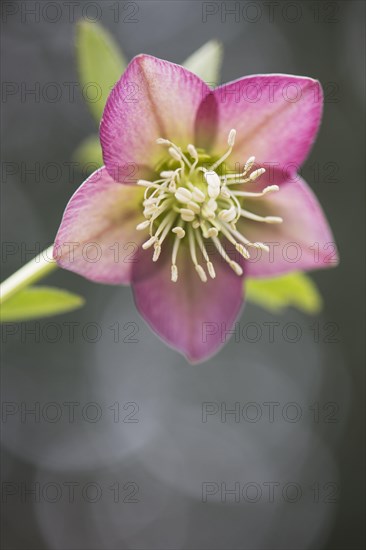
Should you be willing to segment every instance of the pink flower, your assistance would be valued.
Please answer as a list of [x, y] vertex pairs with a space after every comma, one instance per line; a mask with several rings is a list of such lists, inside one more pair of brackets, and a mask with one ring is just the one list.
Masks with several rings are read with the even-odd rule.
[[[196, 76], [180, 66], [143, 54], [133, 59], [109, 96], [100, 127], [100, 136], [105, 166], [88, 178], [75, 193], [68, 204], [55, 242], [54, 255], [60, 266], [80, 274], [93, 281], [110, 284], [131, 284], [137, 308], [155, 332], [166, 342], [181, 352], [192, 362], [200, 361], [217, 352], [237, 317], [243, 303], [243, 276], [272, 276], [292, 271], [326, 267], [335, 262], [329, 247], [333, 238], [325, 217], [313, 193], [297, 172], [308, 153], [317, 133], [322, 113], [322, 92], [318, 82], [309, 78], [276, 74], [245, 77], [212, 90]], [[138, 251], [130, 262], [134, 246]], [[207, 325], [219, 328], [207, 332]]]

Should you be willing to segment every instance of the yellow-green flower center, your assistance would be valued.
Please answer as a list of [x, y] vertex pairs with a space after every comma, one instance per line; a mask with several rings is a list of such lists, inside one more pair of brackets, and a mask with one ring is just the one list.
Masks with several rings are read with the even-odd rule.
[[253, 247], [268, 251], [268, 246], [261, 242], [251, 242], [237, 230], [236, 224], [241, 217], [264, 223], [281, 223], [283, 218], [272, 216], [263, 217], [242, 208], [243, 199], [261, 197], [270, 192], [279, 191], [278, 186], [272, 185], [265, 188], [261, 192], [255, 193], [242, 190], [242, 185], [257, 180], [265, 171], [264, 167], [253, 170], [255, 158], [251, 156], [245, 164], [242, 172], [235, 174], [219, 175], [217, 170], [231, 154], [235, 140], [236, 132], [233, 128], [228, 135], [228, 151], [209, 166], [207, 162], [208, 156], [198, 151], [191, 143], [184, 152], [171, 141], [161, 138], [156, 141], [166, 147], [173, 169], [164, 169], [160, 171], [160, 178], [154, 181], [139, 180], [137, 184], [146, 187], [143, 204], [143, 214], [146, 219], [136, 227], [140, 230], [149, 229], [150, 237], [142, 246], [145, 250], [153, 246], [153, 261], [157, 261], [160, 255], [163, 243], [171, 232], [174, 236], [171, 260], [171, 280], [175, 283], [178, 279], [178, 270], [176, 262], [181, 242], [187, 239], [190, 256], [198, 275], [203, 282], [207, 281], [206, 272], [199, 261], [199, 255], [203, 259], [210, 277], [215, 278], [215, 270], [208, 254], [206, 244], [209, 239], [220, 255], [240, 277], [243, 272], [241, 266], [229, 257], [221, 243], [220, 236], [225, 237], [245, 259], [251, 258], [248, 248]]

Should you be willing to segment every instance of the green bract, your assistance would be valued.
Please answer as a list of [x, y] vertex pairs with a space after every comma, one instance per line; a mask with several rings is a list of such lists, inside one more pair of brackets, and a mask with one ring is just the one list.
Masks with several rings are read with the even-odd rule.
[[7, 300], [1, 307], [1, 313], [0, 318], [2, 323], [24, 321], [45, 317], [68, 312], [81, 307], [84, 303], [84, 299], [76, 294], [61, 289], [42, 286], [37, 287], [29, 287], [22, 290]]
[[111, 35], [98, 24], [84, 21], [78, 24], [77, 29], [77, 56], [79, 77], [85, 99], [87, 100], [92, 113], [99, 124], [106, 102], [111, 89], [120, 77], [127, 65], [124, 57]]
[[291, 306], [310, 314], [317, 314], [322, 308], [322, 299], [319, 292], [311, 279], [301, 272], [297, 272], [279, 277], [264, 279], [253, 279], [248, 278], [246, 281], [246, 298], [259, 305], [264, 308], [277, 313], [286, 308]]
[[219, 84], [220, 73], [223, 55], [223, 49], [221, 44], [215, 40], [211, 40], [205, 44], [184, 61], [182, 65], [192, 72], [196, 74], [204, 81], [211, 86], [214, 87]]

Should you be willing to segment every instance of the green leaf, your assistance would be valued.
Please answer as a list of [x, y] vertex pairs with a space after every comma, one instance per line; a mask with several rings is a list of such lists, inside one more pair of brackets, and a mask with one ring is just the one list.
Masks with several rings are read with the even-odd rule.
[[83, 92], [84, 97], [88, 103], [91, 111], [99, 124], [107, 98], [112, 88], [125, 70], [127, 63], [122, 53], [110, 33], [97, 23], [83, 21], [77, 24], [77, 57], [79, 77]]
[[91, 173], [103, 165], [102, 151], [98, 135], [91, 135], [82, 142], [78, 147], [73, 156], [75, 161], [79, 163], [80, 167], [83, 171], [86, 170]]
[[291, 306], [310, 314], [318, 313], [322, 308], [322, 298], [317, 288], [311, 279], [301, 272], [298, 272], [278, 277], [266, 279], [256, 279], [250, 278], [246, 279], [246, 298], [251, 301], [256, 303], [264, 308], [274, 312], [279, 312], [285, 308]]
[[0, 319], [2, 323], [7, 322], [16, 322], [29, 320], [46, 317], [68, 312], [81, 307], [84, 303], [84, 299], [77, 295], [61, 289], [43, 286], [36, 286], [23, 289], [3, 303], [0, 310]]
[[182, 65], [195, 74], [208, 84], [212, 86], [218, 85], [220, 78], [220, 73], [223, 55], [223, 49], [222, 44], [215, 40], [211, 40], [205, 44], [190, 56]]

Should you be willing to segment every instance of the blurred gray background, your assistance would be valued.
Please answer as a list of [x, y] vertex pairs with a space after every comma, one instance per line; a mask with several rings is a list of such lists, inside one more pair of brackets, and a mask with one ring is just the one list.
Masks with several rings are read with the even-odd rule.
[[[97, 128], [78, 90], [70, 102], [67, 83], [77, 82], [74, 41], [76, 20], [95, 18], [113, 34], [129, 59], [141, 51], [179, 63], [212, 37], [224, 43], [223, 82], [251, 73], [279, 72], [310, 76], [321, 80], [326, 92], [325, 114], [318, 140], [302, 172], [324, 206], [340, 250], [341, 264], [337, 269], [313, 273], [325, 300], [325, 310], [319, 317], [309, 317], [291, 309], [277, 317], [248, 303], [240, 320], [240, 337], [231, 341], [217, 356], [202, 365], [192, 366], [153, 335], [135, 310], [129, 288], [100, 287], [67, 272], [57, 272], [46, 281], [85, 295], [88, 305], [76, 313], [2, 329], [2, 403], [2, 544], [4, 549], [222, 549], [355, 549], [364, 548], [364, 417], [363, 412], [364, 366], [364, 194], [365, 4], [361, 1], [319, 2], [199, 2], [183, 1], [89, 2], [82, 0], [75, 2], [2, 2], [2, 81], [13, 86], [13, 93], [2, 100], [2, 174], [3, 242], [16, 244], [12, 254], [3, 254], [2, 280], [54, 239], [66, 202], [84, 178], [79, 169], [69, 174], [74, 149]], [[51, 82], [58, 83], [64, 93], [53, 103], [46, 94], [22, 96], [22, 91], [39, 85], [41, 90]], [[296, 343], [290, 328], [301, 327]], [[41, 5], [40, 17], [27, 12]], [[271, 339], [268, 323], [278, 323]], [[41, 174], [25, 173], [39, 164]], [[238, 406], [237, 414], [224, 414]]]

